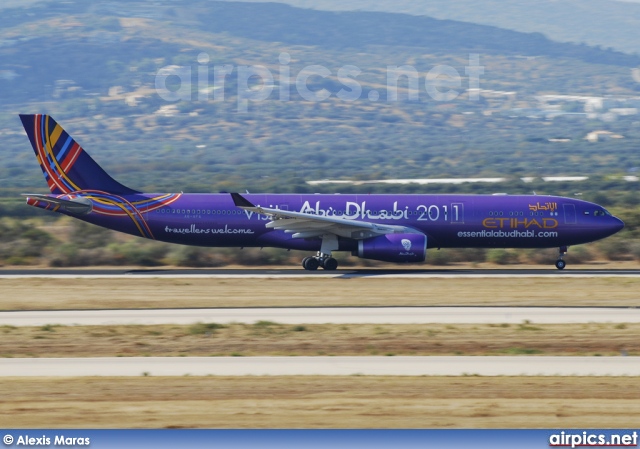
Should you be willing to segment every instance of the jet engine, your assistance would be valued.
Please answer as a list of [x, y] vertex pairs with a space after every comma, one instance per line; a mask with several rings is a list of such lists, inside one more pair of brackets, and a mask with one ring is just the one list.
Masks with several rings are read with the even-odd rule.
[[416, 263], [423, 262], [426, 258], [427, 236], [423, 234], [388, 234], [358, 241], [358, 251], [353, 251], [352, 255], [362, 258], [395, 263]]

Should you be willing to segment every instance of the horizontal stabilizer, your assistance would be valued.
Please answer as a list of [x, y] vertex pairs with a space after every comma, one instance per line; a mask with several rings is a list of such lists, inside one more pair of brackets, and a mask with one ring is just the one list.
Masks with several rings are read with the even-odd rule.
[[35, 194], [22, 194], [27, 197], [27, 204], [33, 206], [58, 212], [62, 211], [78, 215], [84, 215], [90, 213], [93, 208], [91, 201], [85, 198], [76, 198], [69, 200], [62, 199], [45, 195]]

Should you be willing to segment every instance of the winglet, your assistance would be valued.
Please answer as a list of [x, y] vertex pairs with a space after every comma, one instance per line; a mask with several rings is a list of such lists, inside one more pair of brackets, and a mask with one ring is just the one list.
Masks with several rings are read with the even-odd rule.
[[231, 193], [232, 198], [234, 202], [235, 206], [243, 208], [254, 208], [257, 207], [241, 195], [238, 193]]

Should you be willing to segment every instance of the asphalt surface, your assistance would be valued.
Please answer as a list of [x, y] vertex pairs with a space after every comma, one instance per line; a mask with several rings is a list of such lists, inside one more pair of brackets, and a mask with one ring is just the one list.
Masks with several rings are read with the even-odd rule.
[[0, 278], [57, 277], [69, 277], [77, 278], [88, 277], [167, 277], [253, 278], [274, 277], [323, 277], [342, 278], [365, 277], [452, 277], [478, 277], [482, 278], [495, 277], [640, 277], [640, 270], [620, 269], [590, 269], [568, 268], [562, 271], [551, 267], [539, 269], [384, 269], [343, 269], [332, 272], [321, 270], [312, 272], [301, 269], [143, 269], [6, 269], [0, 270]]
[[259, 321], [269, 321], [285, 324], [425, 324], [433, 323], [456, 324], [520, 324], [526, 321], [538, 324], [594, 323], [640, 323], [640, 308], [558, 307], [334, 307], [282, 308], [163, 309], [95, 310], [29, 311], [18, 311], [0, 312], [0, 325], [14, 326], [75, 325], [129, 325], [190, 324], [201, 322], [225, 324], [234, 323], [252, 324]]
[[640, 357], [545, 357], [541, 356], [501, 357], [434, 356], [430, 357], [408, 357], [404, 356], [388, 357], [331, 357], [210, 357], [76, 358], [62, 358], [0, 359], [0, 377], [27, 376], [33, 377], [68, 376], [248, 376], [329, 375], [422, 376], [461, 376], [470, 375], [493, 376], [640, 376]]

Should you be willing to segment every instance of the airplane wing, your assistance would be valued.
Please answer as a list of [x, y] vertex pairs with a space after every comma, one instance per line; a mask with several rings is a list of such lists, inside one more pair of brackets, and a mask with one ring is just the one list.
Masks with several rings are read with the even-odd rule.
[[231, 193], [235, 205], [240, 208], [271, 217], [271, 221], [266, 224], [267, 228], [278, 230], [282, 230], [286, 233], [292, 234], [292, 238], [307, 238], [320, 237], [327, 234], [332, 234], [343, 237], [360, 240], [380, 235], [406, 233], [421, 233], [417, 230], [402, 226], [386, 225], [348, 219], [341, 217], [320, 216], [313, 214], [289, 211], [258, 206], [253, 204], [241, 195], [237, 193]]
[[67, 200], [46, 195], [36, 194], [23, 194], [27, 200], [27, 204], [32, 204], [35, 202], [41, 202], [47, 205], [46, 209], [50, 208], [56, 211], [61, 209], [74, 214], [87, 214], [91, 212], [93, 208], [91, 201], [83, 198], [76, 198], [71, 200]]

